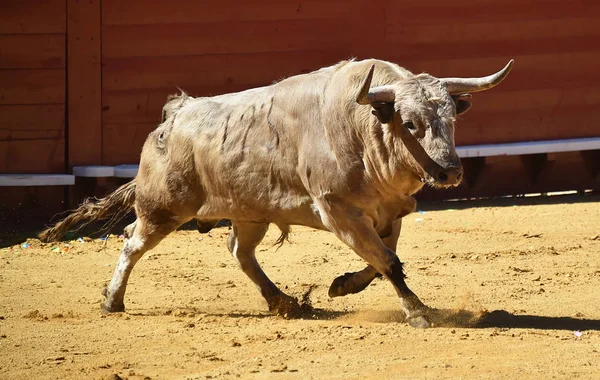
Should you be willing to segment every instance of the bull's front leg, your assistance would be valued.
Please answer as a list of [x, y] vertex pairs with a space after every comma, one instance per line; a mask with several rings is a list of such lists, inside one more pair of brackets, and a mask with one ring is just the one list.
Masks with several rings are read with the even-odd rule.
[[[364, 269], [356, 272], [350, 272], [335, 278], [330, 287], [328, 294], [331, 298], [336, 297], [359, 293], [363, 290], [376, 278], [382, 277], [382, 275], [374, 269], [371, 265], [367, 265]], [[396, 220], [392, 223], [391, 228], [386, 228], [378, 233], [386, 247], [396, 252], [398, 240], [401, 232], [402, 220], [403, 217], [415, 211], [417, 203], [415, 199], [411, 196], [405, 196], [402, 201], [399, 213]]]
[[392, 283], [401, 300], [401, 304], [406, 314], [406, 320], [411, 326], [424, 328], [431, 326], [425, 314], [429, 310], [410, 289], [406, 284], [402, 264], [393, 250], [387, 247], [377, 233], [370, 218], [364, 215], [362, 210], [339, 201], [331, 201], [327, 200], [319, 203], [319, 210], [323, 224], [341, 240], [351, 248], [372, 267]]
[[[349, 272], [334, 279], [329, 289], [328, 295], [333, 298], [361, 292], [376, 278], [383, 277], [372, 265], [367, 265], [364, 269], [357, 272]], [[398, 219], [393, 222], [392, 226], [391, 233], [380, 235], [381, 238], [385, 246], [389, 249], [395, 252], [400, 234], [402, 219]]]

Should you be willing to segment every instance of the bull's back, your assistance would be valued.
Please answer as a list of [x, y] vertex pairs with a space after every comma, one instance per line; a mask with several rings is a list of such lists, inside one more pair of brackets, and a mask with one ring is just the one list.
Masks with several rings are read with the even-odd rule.
[[325, 85], [324, 76], [319, 74], [310, 79], [308, 75], [303, 78], [295, 77], [274, 85], [210, 98], [200, 98], [190, 101], [151, 133], [144, 147], [140, 164], [140, 174], [147, 178], [143, 181], [153, 188], [168, 193], [175, 191], [187, 194], [194, 193], [195, 200], [186, 195], [186, 201], [202, 209], [198, 212], [223, 217], [232, 212], [254, 214], [259, 211], [266, 215], [307, 207], [310, 199], [300, 162], [303, 146], [317, 144], [322, 134], [319, 103], [322, 92], [318, 88]]

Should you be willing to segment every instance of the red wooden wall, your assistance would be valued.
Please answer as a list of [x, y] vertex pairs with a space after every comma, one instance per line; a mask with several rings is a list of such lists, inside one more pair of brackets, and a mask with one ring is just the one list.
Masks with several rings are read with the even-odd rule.
[[474, 96], [474, 108], [458, 123], [457, 144], [461, 145], [600, 136], [600, 76], [596, 73], [600, 63], [600, 3], [592, 0], [548, 0], [526, 1], [466, 0], [458, 2], [435, 0], [424, 2], [341, 0], [284, 2], [273, 0], [261, 0], [248, 2], [213, 0], [197, 2], [183, 0], [158, 2], [106, 0], [102, 3], [102, 161], [106, 164], [137, 162], [141, 146], [148, 132], [155, 128], [165, 96], [176, 91], [176, 85], [195, 95], [213, 95], [266, 84], [286, 76], [313, 70], [352, 56], [360, 58], [375, 57], [397, 62], [414, 72], [425, 71], [437, 76], [463, 76], [486, 75], [499, 69], [511, 58], [516, 58], [515, 69], [498, 89]]
[[[73, 165], [111, 165], [137, 163], [144, 139], [157, 125], [165, 98], [180, 87], [195, 96], [208, 96], [260, 86], [294, 74], [308, 72], [350, 57], [364, 58], [373, 57], [394, 61], [414, 72], [425, 71], [437, 76], [481, 76], [498, 70], [512, 57], [516, 62], [511, 75], [496, 89], [473, 96], [474, 109], [460, 119], [456, 136], [458, 145], [512, 142], [600, 136], [600, 43], [600, 2], [593, 0], [495, 0], [431, 1], [307, 0], [288, 1], [272, 0], [195, 0], [4, 0], [0, 2], [0, 173], [69, 173]], [[588, 153], [573, 152], [531, 157], [495, 157], [465, 160], [469, 183], [454, 192], [435, 193], [445, 197], [488, 195], [599, 187], [600, 151]], [[28, 189], [43, 198], [41, 189]]]
[[65, 109], [66, 63], [66, 8], [64, 0], [27, 0], [15, 1], [0, 1], [0, 173], [63, 173], [65, 169]]

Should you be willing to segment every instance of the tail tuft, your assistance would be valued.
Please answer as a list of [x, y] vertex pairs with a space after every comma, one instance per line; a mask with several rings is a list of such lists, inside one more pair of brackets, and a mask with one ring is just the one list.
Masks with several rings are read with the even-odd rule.
[[136, 183], [135, 179], [123, 185], [106, 197], [101, 199], [91, 198], [86, 199], [82, 204], [69, 215], [52, 227], [46, 229], [38, 235], [41, 241], [46, 242], [56, 241], [63, 237], [73, 226], [79, 225], [78, 230], [91, 222], [111, 218], [105, 226], [111, 227], [123, 218], [134, 208]]

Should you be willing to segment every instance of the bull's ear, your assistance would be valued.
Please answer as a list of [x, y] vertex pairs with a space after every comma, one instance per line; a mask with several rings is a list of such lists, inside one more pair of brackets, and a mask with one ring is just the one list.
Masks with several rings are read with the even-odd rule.
[[394, 102], [372, 102], [371, 105], [373, 107], [372, 114], [375, 115], [382, 124], [387, 124], [391, 122], [393, 118], [394, 110]]
[[471, 108], [472, 104], [470, 101], [462, 99], [457, 99], [456, 102], [456, 110], [457, 116], [466, 112]]
[[466, 112], [471, 108], [472, 104], [469, 100], [465, 100], [470, 98], [473, 96], [470, 94], [466, 93], [464, 94], [452, 95], [452, 98], [455, 103], [456, 107], [456, 114], [458, 115], [462, 114]]

